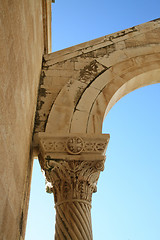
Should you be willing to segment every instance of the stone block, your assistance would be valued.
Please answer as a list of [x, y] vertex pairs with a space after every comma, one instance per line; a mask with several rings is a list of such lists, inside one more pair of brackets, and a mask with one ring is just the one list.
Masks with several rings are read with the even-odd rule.
[[98, 58], [98, 62], [99, 62], [104, 65], [108, 68], [120, 62], [122, 62], [126, 60], [127, 58], [127, 56], [123, 50], [119, 50], [115, 51], [108, 56], [105, 56], [101, 58]]
[[46, 65], [48, 68], [49, 69], [51, 70], [52, 69], [55, 70], [53, 69], [58, 70], [72, 70], [70, 69], [74, 70], [75, 66], [75, 63], [69, 60], [67, 61], [62, 62], [52, 65]]
[[107, 70], [96, 78], [91, 85], [92, 88], [95, 88], [101, 91], [106, 85], [107, 84], [112, 81], [112, 80], [114, 77], [114, 76], [113, 72], [109, 69], [107, 69]]
[[102, 91], [98, 96], [98, 97], [95, 101], [91, 111], [89, 115], [88, 121], [87, 132], [88, 133], [101, 133], [102, 131], [102, 125], [105, 112], [107, 106], [107, 102], [105, 97], [104, 96]]
[[[73, 111], [71, 107], [72, 106], [54, 105], [53, 109], [53, 113], [55, 114], [50, 114], [46, 128], [46, 132], [49, 133], [68, 133], [69, 131], [69, 129], [71, 118]], [[55, 117], [58, 115], [60, 117]], [[54, 124], [51, 123], [55, 122], [54, 123]]]
[[77, 106], [76, 105], [76, 109], [80, 111], [84, 111], [89, 112], [91, 108], [93, 103], [97, 97], [100, 92], [99, 90], [91, 87], [89, 87], [83, 94]]
[[[82, 133], [86, 133], [87, 129], [87, 126], [89, 114], [88, 112], [76, 110], [73, 115], [73, 118], [72, 119], [70, 132], [73, 133], [78, 133], [78, 132]], [[79, 124], [80, 122], [84, 124]]]

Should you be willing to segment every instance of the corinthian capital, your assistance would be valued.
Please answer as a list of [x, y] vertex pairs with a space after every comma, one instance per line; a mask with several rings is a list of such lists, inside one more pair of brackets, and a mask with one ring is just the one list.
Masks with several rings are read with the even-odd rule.
[[108, 144], [109, 138], [108, 134], [91, 135], [85, 134], [70, 134], [63, 136], [52, 136], [45, 133], [40, 133], [38, 136], [40, 154], [39, 158], [42, 169], [45, 171], [45, 175], [50, 187], [49, 191], [53, 192], [54, 194], [55, 203], [58, 204], [64, 201], [69, 201], [74, 199], [91, 202], [91, 197], [93, 192], [96, 192], [96, 186], [99, 176], [100, 172], [104, 169], [105, 156], [105, 152]]

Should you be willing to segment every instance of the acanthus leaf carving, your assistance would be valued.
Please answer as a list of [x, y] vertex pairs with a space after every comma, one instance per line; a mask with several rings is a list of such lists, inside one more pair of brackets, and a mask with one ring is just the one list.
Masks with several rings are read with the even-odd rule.
[[96, 191], [96, 186], [100, 173], [100, 172], [104, 170], [105, 155], [105, 151], [109, 140], [109, 135], [93, 135], [83, 134], [79, 135], [71, 134], [64, 136], [51, 136], [44, 133], [39, 137], [40, 157], [40, 162], [41, 166], [45, 172], [46, 179], [49, 183], [47, 187], [48, 191], [54, 193], [55, 203], [60, 202], [65, 200], [78, 199], [85, 200], [91, 202], [92, 193]]
[[51, 183], [52, 189], [53, 194], [54, 192], [55, 202], [56, 204], [65, 200], [77, 199], [86, 201], [91, 202], [92, 193], [97, 191], [96, 190], [96, 186], [99, 176], [100, 172], [104, 169], [104, 160], [102, 161], [65, 161], [49, 160], [47, 165], [51, 167], [47, 169], [45, 169], [46, 177], [47, 181]]

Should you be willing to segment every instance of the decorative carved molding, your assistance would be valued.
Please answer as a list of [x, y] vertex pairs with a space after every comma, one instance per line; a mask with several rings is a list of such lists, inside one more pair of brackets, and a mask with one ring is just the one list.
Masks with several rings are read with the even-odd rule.
[[90, 134], [92, 135], [86, 134], [75, 134], [70, 134], [63, 136], [57, 136], [55, 135], [53, 136], [49, 134], [44, 133], [40, 133], [35, 136], [35, 141], [39, 146], [41, 153], [50, 155], [51, 154], [55, 153], [56, 154], [69, 154], [73, 155], [86, 154], [97, 154], [104, 155], [109, 141], [109, 134], [94, 134], [96, 135]]

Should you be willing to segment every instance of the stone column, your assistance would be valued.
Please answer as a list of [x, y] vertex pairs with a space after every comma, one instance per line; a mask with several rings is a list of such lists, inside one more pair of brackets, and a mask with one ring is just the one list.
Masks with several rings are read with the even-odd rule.
[[100, 173], [104, 169], [105, 153], [109, 139], [109, 135], [105, 134], [93, 135], [71, 134], [64, 136], [52, 136], [45, 133], [39, 133], [38, 138], [40, 155], [39, 156], [40, 164], [45, 173], [47, 184], [47, 192], [53, 192], [54, 196], [56, 215], [55, 238], [57, 240], [92, 240], [91, 207], [92, 193], [96, 192], [97, 183]]

